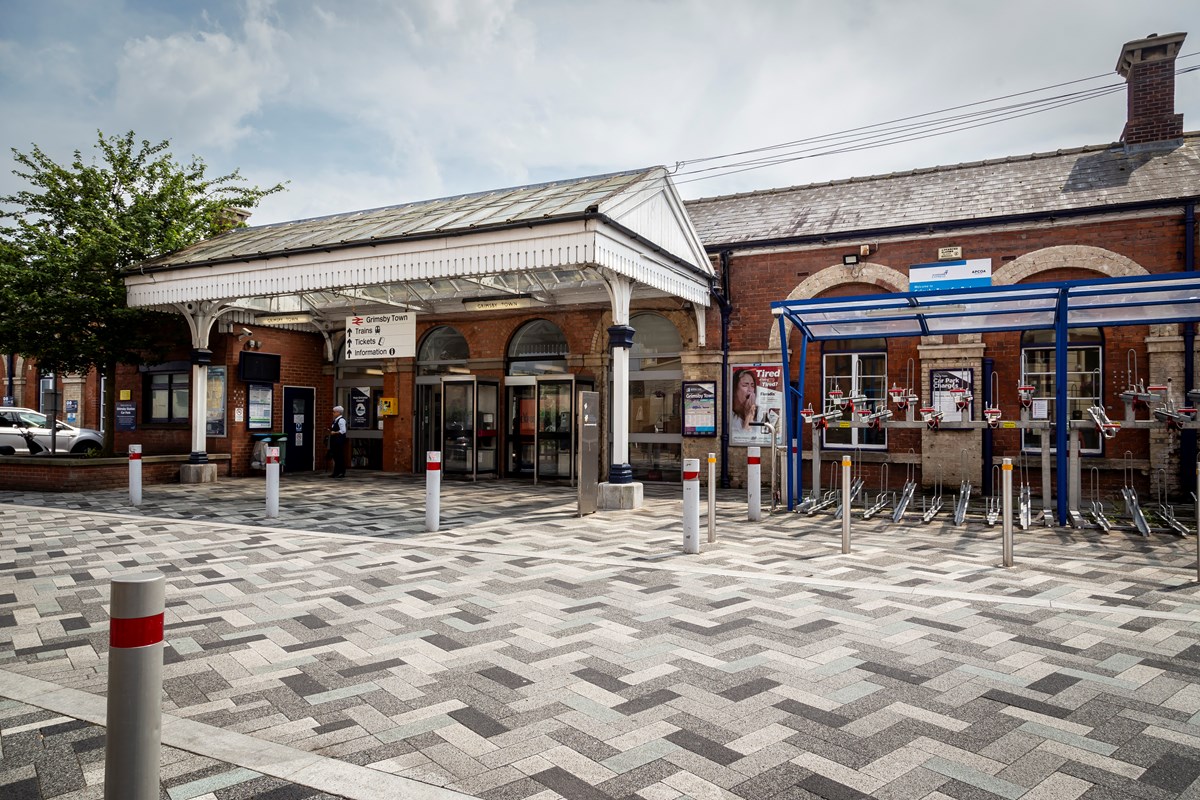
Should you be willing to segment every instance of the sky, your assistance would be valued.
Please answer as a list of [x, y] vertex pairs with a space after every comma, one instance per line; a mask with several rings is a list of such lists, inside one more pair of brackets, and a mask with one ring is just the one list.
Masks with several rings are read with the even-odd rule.
[[[287, 182], [287, 191], [263, 200], [250, 224], [263, 224], [500, 188], [661, 165], [672, 167], [684, 198], [715, 196], [1118, 141], [1125, 119], [1125, 89], [1041, 113], [893, 145], [801, 158], [748, 170], [729, 166], [746, 158], [695, 161], [868, 126], [1083, 79], [1049, 95], [1124, 84], [1114, 71], [1123, 43], [1154, 33], [1188, 32], [1177, 67], [1200, 66], [1200, 3], [1195, 0], [1003, 0], [590, 0], [0, 0], [0, 197], [23, 188], [10, 153], [38, 147], [63, 164], [78, 150], [90, 159], [99, 132], [168, 141], [178, 161], [200, 156], [213, 177], [236, 169], [253, 185]], [[1177, 76], [1176, 103], [1186, 130], [1200, 130], [1199, 70]]]

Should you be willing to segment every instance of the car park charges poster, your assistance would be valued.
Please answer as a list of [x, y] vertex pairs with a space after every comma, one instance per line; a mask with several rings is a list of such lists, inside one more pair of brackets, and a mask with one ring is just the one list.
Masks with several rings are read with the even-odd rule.
[[752, 425], [757, 422], [768, 422], [776, 428], [777, 441], [782, 441], [783, 399], [783, 386], [782, 369], [780, 365], [743, 364], [731, 366], [731, 378], [729, 386], [729, 406], [730, 444], [737, 446], [769, 446], [772, 442], [768, 428]]

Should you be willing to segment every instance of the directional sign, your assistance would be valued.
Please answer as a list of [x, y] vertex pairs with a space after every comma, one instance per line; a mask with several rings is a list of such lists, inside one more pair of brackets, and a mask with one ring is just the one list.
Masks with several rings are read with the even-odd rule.
[[399, 313], [363, 315], [346, 317], [345, 360], [357, 360], [414, 357], [416, 348], [415, 313]]

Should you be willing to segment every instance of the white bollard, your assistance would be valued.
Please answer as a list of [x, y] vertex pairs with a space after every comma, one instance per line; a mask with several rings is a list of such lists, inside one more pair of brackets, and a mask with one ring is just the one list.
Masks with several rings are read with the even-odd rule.
[[849, 554], [851, 550], [850, 521], [852, 515], [851, 502], [851, 459], [848, 455], [844, 455], [842, 461], [842, 543], [841, 550], [842, 554]]
[[696, 554], [700, 552], [699, 529], [699, 459], [685, 458], [683, 462], [683, 549], [685, 553]]
[[279, 514], [279, 484], [280, 478], [279, 447], [269, 447], [266, 451], [265, 475], [266, 495], [266, 514], [268, 518], [277, 518]]
[[1196, 465], [1196, 489], [1194, 497], [1196, 501], [1195, 507], [1197, 527], [1197, 581], [1200, 582], [1200, 460]]
[[1012, 503], [1012, 473], [1013, 467], [1011, 458], [1003, 458], [1002, 463], [1002, 505], [1003, 567], [1013, 567], [1013, 526]]
[[747, 480], [748, 520], [757, 522], [761, 520], [761, 447], [752, 446], [747, 448]]
[[710, 544], [716, 542], [715, 517], [715, 473], [716, 457], [714, 453], [709, 453], [707, 458], [708, 468], [708, 521], [707, 519], [708, 528], [707, 539]]
[[108, 666], [107, 725], [104, 783], [104, 800], [158, 800], [160, 793], [159, 768], [160, 759], [163, 650], [163, 616], [165, 605], [165, 578], [160, 572], [146, 572], [114, 576], [111, 585], [110, 608], [110, 645]]
[[131, 505], [136, 507], [141, 505], [142, 501], [142, 445], [132, 443], [129, 447], [129, 495]]
[[439, 531], [440, 517], [441, 455], [441, 451], [427, 451], [426, 464], [426, 503], [425, 530], [430, 533]]

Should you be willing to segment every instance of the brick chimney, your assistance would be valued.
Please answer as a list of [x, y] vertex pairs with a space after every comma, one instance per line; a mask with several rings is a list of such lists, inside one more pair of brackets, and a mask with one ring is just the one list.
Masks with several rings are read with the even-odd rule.
[[1116, 70], [1127, 81], [1127, 120], [1120, 141], [1130, 145], [1158, 142], [1181, 138], [1183, 133], [1183, 115], [1174, 112], [1175, 86], [1175, 61], [1187, 33], [1180, 32], [1164, 35], [1151, 34], [1146, 38], [1129, 42], [1124, 45]]

